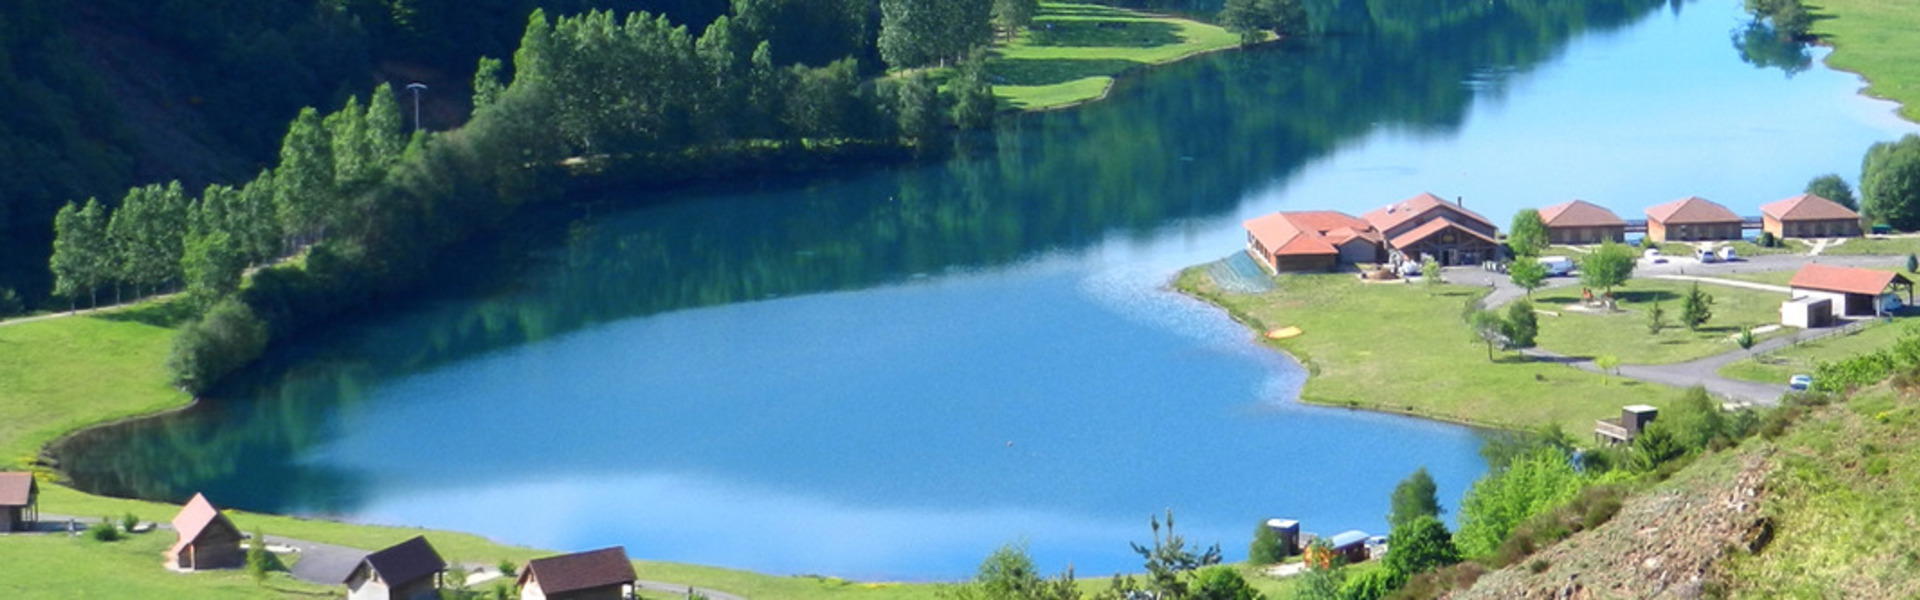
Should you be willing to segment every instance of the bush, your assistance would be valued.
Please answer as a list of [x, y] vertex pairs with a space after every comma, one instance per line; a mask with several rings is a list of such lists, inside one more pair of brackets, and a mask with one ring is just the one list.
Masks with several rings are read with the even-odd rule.
[[134, 514], [130, 512], [122, 516], [120, 520], [121, 527], [127, 532], [132, 533], [140, 522], [138, 517]]
[[266, 540], [264, 534], [256, 528], [245, 556], [245, 565], [247, 573], [258, 583], [263, 583], [271, 570], [275, 570], [277, 561], [266, 548]]
[[175, 384], [194, 394], [203, 392], [227, 375], [258, 358], [264, 350], [269, 339], [266, 325], [256, 317], [248, 306], [234, 299], [228, 299], [217, 304], [200, 320], [189, 323], [176, 335], [167, 363]]
[[124, 535], [114, 524], [111, 518], [104, 518], [91, 526], [85, 532], [86, 538], [99, 542], [111, 542], [123, 539]]
[[1769, 231], [1762, 231], [1757, 237], [1754, 244], [1761, 247], [1773, 248], [1779, 245], [1778, 239]]
[[1282, 546], [1281, 540], [1277, 533], [1263, 521], [1257, 525], [1249, 550], [1249, 562], [1255, 565], [1263, 565], [1277, 563], [1286, 558], [1289, 554], [1288, 550]]

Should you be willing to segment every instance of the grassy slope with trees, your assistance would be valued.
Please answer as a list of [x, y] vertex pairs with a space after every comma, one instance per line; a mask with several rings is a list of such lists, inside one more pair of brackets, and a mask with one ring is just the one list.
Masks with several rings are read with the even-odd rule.
[[998, 48], [987, 69], [995, 78], [995, 93], [1010, 107], [1029, 110], [1056, 108], [1098, 99], [1121, 73], [1144, 66], [1166, 64], [1198, 54], [1237, 46], [1241, 38], [1220, 27], [1182, 18], [1162, 16], [1091, 4], [1044, 2], [1028, 31]]

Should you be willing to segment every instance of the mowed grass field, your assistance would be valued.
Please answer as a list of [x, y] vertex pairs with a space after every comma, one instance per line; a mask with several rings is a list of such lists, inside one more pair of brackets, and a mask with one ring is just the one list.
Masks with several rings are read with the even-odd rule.
[[284, 572], [275, 572], [262, 584], [257, 584], [242, 570], [213, 571], [188, 574], [165, 571], [160, 556], [175, 541], [172, 533], [156, 531], [113, 542], [98, 542], [65, 534], [0, 536], [0, 597], [18, 600], [88, 598], [157, 598], [230, 599], [263, 598], [333, 598], [342, 595], [344, 587], [320, 586], [294, 580]]
[[1826, 62], [1836, 68], [1861, 74], [1869, 80], [1866, 94], [1902, 103], [1900, 114], [1909, 121], [1920, 121], [1920, 3], [1909, 0], [1811, 0], [1806, 4], [1816, 17], [1812, 31], [1823, 41], [1836, 47]]
[[1582, 371], [1553, 363], [1527, 360], [1511, 352], [1498, 352], [1490, 362], [1485, 346], [1476, 340], [1461, 319], [1463, 305], [1484, 295], [1485, 288], [1446, 285], [1431, 297], [1423, 284], [1363, 283], [1351, 274], [1301, 274], [1278, 277], [1276, 290], [1260, 294], [1236, 294], [1219, 289], [1202, 266], [1182, 272], [1175, 284], [1179, 289], [1220, 306], [1257, 332], [1287, 326], [1299, 326], [1305, 333], [1289, 340], [1262, 341], [1295, 356], [1311, 372], [1301, 398], [1312, 403], [1398, 412], [1490, 426], [1529, 429], [1556, 422], [1577, 438], [1597, 419], [1615, 415], [1621, 405], [1643, 403], [1662, 405], [1680, 391]]
[[46, 444], [66, 433], [86, 426], [187, 405], [192, 398], [169, 385], [164, 365], [173, 334], [169, 305], [147, 305], [120, 312], [0, 325], [0, 468], [18, 468], [30, 462]]
[[1194, 55], [1239, 45], [1239, 37], [1217, 26], [1196, 21], [1098, 5], [1044, 2], [1031, 27], [995, 50], [988, 67], [997, 97], [1008, 107], [1021, 110], [1036, 110], [1068, 106], [1102, 97], [1116, 75], [1138, 67], [1169, 63]]
[[[1699, 288], [1713, 297], [1712, 318], [1695, 332], [1680, 325], [1682, 301], [1693, 284], [1686, 281], [1658, 279], [1634, 279], [1613, 291], [1620, 311], [1612, 313], [1581, 312], [1568, 307], [1582, 301], [1578, 286], [1536, 291], [1533, 299], [1537, 309], [1558, 312], [1558, 317], [1541, 315], [1538, 346], [1564, 355], [1584, 357], [1616, 356], [1623, 364], [1665, 364], [1683, 362], [1739, 349], [1732, 338], [1744, 327], [1759, 327], [1779, 322], [1779, 304], [1787, 298], [1787, 294], [1704, 283]], [[1647, 312], [1657, 301], [1665, 312], [1667, 327], [1655, 336], [1646, 328]], [[1755, 335], [1756, 341], [1783, 333], [1777, 332]]]

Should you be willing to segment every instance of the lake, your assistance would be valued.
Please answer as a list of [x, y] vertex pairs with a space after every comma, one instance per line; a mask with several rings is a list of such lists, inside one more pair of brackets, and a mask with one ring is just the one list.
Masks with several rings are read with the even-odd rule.
[[1475, 433], [1457, 426], [1294, 403], [1304, 372], [1213, 309], [1165, 290], [1176, 270], [1228, 256], [1243, 245], [1242, 220], [1279, 209], [1334, 209], [1357, 213], [1430, 190], [1505, 224], [1514, 211], [1583, 197], [1636, 219], [1642, 208], [1695, 194], [1749, 214], [1829, 171], [1855, 179], [1866, 146], [1916, 130], [1882, 103], [1855, 96], [1858, 79], [1817, 65], [1823, 51], [1743, 35], [1739, 1], [1311, 1], [1327, 37], [1204, 57], [1125, 80], [1106, 101], [1075, 110], [1010, 118], [948, 159], [887, 168], [711, 184], [667, 193], [613, 193], [523, 215], [509, 230], [457, 249], [426, 295], [373, 306], [282, 350], [185, 413], [90, 432], [63, 449], [64, 466], [84, 490], [178, 501], [199, 490], [226, 507], [475, 532], [508, 542], [568, 551], [622, 543], [635, 558], [859, 578], [918, 580], [964, 578], [997, 545], [1022, 542], [1048, 572], [1073, 565], [1083, 578], [1140, 569], [1127, 543], [1149, 541], [1148, 518], [1171, 508], [1189, 542], [1221, 543], [1229, 560], [1242, 559], [1255, 524], [1268, 517], [1300, 518], [1309, 532], [1384, 531], [1388, 491], [1416, 467], [1430, 469], [1450, 510], [1483, 469]]

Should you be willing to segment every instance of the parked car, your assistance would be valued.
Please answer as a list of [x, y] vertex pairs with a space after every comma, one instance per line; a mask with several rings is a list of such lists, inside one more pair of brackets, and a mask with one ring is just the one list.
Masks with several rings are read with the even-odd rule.
[[1643, 259], [1652, 264], [1663, 264], [1668, 261], [1658, 248], [1648, 248], [1643, 253]]
[[1695, 250], [1696, 258], [1703, 263], [1715, 263], [1720, 262], [1720, 257], [1713, 249], [1707, 248], [1700, 248]]
[[1724, 246], [1719, 249], [1719, 254], [1722, 261], [1728, 262], [1732, 262], [1739, 259], [1735, 249], [1731, 246]]
[[1789, 383], [1790, 389], [1797, 391], [1805, 391], [1811, 388], [1814, 379], [1809, 375], [1801, 374], [1790, 376]]
[[1562, 256], [1548, 256], [1537, 259], [1539, 263], [1545, 267], [1548, 276], [1566, 276], [1572, 273], [1575, 268], [1575, 264], [1568, 257]]

